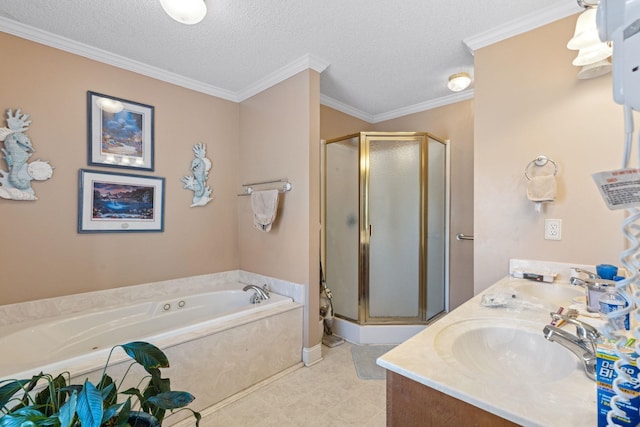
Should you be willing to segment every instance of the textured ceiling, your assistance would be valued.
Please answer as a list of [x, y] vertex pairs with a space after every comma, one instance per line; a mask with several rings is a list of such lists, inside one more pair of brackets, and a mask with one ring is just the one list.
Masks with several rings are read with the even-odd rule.
[[541, 24], [563, 17], [557, 15], [559, 9], [565, 17], [569, 8], [579, 11], [574, 0], [486, 0], [482, 1], [460, 0], [206, 0], [208, 14], [201, 23], [191, 26], [179, 24], [165, 14], [158, 0], [0, 0], [0, 30], [8, 32], [7, 27], [28, 26], [62, 38], [195, 81], [226, 94], [229, 99], [240, 97], [262, 80], [308, 55], [330, 65], [321, 73], [321, 91], [324, 103], [351, 109], [359, 116], [372, 119], [413, 106], [452, 97], [446, 86], [447, 76], [464, 70], [473, 74], [473, 56], [463, 41], [489, 33], [498, 28], [518, 27], [519, 23], [536, 22], [531, 16], [547, 15]]

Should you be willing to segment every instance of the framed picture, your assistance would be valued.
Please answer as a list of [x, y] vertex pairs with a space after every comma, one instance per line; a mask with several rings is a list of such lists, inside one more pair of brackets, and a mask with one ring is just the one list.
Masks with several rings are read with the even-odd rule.
[[78, 226], [78, 233], [115, 232], [164, 232], [164, 211], [165, 179], [161, 177], [155, 177], [87, 170], [81, 169], [79, 173]]
[[154, 171], [154, 107], [110, 96], [88, 91], [87, 96], [88, 126], [88, 165], [94, 165], [127, 168], [150, 171]]

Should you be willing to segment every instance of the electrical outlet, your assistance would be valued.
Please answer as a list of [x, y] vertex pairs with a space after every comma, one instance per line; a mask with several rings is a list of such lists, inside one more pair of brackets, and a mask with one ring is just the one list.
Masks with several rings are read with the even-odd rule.
[[548, 240], [561, 240], [562, 234], [562, 219], [545, 219], [545, 231], [544, 238]]

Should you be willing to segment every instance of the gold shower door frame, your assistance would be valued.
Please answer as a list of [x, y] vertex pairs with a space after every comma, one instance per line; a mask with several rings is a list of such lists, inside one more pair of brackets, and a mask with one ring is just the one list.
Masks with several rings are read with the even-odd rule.
[[[345, 318], [363, 325], [398, 324], [420, 324], [427, 323], [427, 249], [426, 238], [428, 207], [427, 191], [428, 187], [428, 144], [430, 139], [443, 144], [446, 142], [426, 132], [362, 132], [326, 141], [327, 145], [334, 142], [339, 142], [358, 137], [359, 163], [359, 236], [358, 277], [358, 319]], [[370, 316], [369, 286], [371, 229], [369, 199], [370, 170], [369, 159], [370, 148], [372, 141], [407, 142], [419, 142], [420, 162], [420, 177], [419, 247], [418, 296], [419, 300], [418, 315], [413, 317], [406, 317], [396, 316], [390, 317]], [[344, 317], [337, 313], [337, 317]]]
[[[426, 296], [426, 259], [427, 253], [425, 233], [427, 221], [426, 197], [427, 181], [426, 165], [428, 164], [428, 134], [416, 132], [360, 132], [360, 245], [359, 268], [359, 320], [361, 324], [405, 324], [426, 323], [426, 309], [427, 305]], [[370, 170], [369, 163], [371, 142], [413, 142], [418, 141], [420, 145], [420, 169], [419, 173], [420, 179], [419, 243], [418, 294], [418, 316], [412, 317], [402, 317], [398, 316], [390, 317], [371, 317], [370, 312], [370, 243], [372, 232], [370, 205]]]

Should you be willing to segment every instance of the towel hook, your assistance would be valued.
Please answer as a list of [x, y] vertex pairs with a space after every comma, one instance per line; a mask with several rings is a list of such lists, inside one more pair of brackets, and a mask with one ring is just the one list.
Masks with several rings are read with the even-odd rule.
[[552, 163], [554, 167], [554, 171], [553, 176], [556, 176], [558, 171], [558, 167], [555, 161], [543, 155], [538, 155], [535, 159], [528, 163], [528, 164], [525, 168], [524, 173], [527, 180], [531, 181], [531, 178], [528, 173], [529, 168], [533, 166], [541, 167], [545, 166], [548, 162]]

